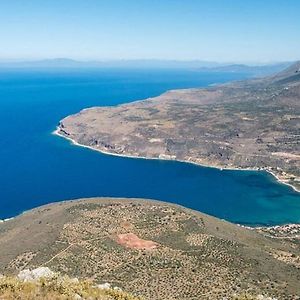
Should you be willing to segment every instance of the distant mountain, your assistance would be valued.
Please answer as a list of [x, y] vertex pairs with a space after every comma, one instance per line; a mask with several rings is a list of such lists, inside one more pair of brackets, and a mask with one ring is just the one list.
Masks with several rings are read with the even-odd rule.
[[8, 62], [0, 62], [0, 68], [66, 68], [112, 68], [116, 67], [125, 68], [209, 68], [221, 66], [222, 64], [214, 62], [196, 61], [187, 61], [165, 60], [118, 60], [96, 61], [78, 61], [66, 58], [57, 58], [55, 59], [49, 59], [34, 61]]
[[271, 64], [255, 66], [251, 66], [243, 64], [235, 64], [222, 66], [207, 68], [202, 68], [201, 71], [214, 72], [222, 72], [243, 73], [252, 74], [255, 76], [264, 76], [279, 72], [285, 69], [291, 65], [293, 63], [289, 62], [282, 62], [284, 63]]
[[[9, 62], [0, 62], [0, 68], [61, 68], [80, 67], [84, 66], [85, 63], [80, 62], [75, 60], [62, 58], [58, 58], [54, 59], [49, 59], [34, 61], [29, 61]], [[88, 65], [93, 65], [90, 63], [88, 63]]]
[[147, 68], [184, 69], [189, 69], [206, 72], [225, 72], [248, 73], [254, 76], [263, 76], [278, 72], [288, 67], [291, 63], [289, 62], [280, 63], [255, 66], [251, 66], [242, 64], [229, 64], [223, 63], [202, 61], [198, 60], [190, 61], [164, 60], [121, 60], [99, 61], [80, 61], [64, 58], [58, 58], [54, 59], [49, 59], [34, 61], [8, 62], [0, 62], [0, 69], [23, 68], [67, 68], [65, 69], [72, 68]]

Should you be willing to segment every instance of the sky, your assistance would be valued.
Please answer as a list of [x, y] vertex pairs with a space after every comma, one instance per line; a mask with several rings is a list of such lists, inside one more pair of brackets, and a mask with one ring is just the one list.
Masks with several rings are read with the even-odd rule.
[[80, 60], [156, 59], [171, 60], [199, 60], [223, 62], [268, 62], [291, 61], [300, 59], [300, 0], [141, 0], [0, 0], [0, 60], [30, 60], [62, 57]]

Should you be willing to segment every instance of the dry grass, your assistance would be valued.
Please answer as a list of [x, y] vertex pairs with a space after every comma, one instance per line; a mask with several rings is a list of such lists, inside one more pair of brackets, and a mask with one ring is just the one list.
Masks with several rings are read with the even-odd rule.
[[100, 289], [94, 286], [92, 282], [87, 280], [81, 281], [75, 280], [65, 276], [58, 276], [51, 278], [42, 278], [33, 282], [25, 282], [13, 277], [7, 277], [5, 276], [0, 278], [0, 299], [3, 300], [14, 299], [27, 300], [32, 299], [39, 300], [43, 299], [48, 300], [87, 299], [91, 300], [95, 299], [100, 300], [141, 300], [141, 299], [128, 294], [122, 291], [111, 289]]

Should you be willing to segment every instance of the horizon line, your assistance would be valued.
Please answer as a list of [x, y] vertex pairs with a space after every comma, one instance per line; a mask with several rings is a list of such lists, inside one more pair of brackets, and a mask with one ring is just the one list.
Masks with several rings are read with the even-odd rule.
[[0, 63], [13, 63], [11, 64], [25, 63], [48, 62], [55, 61], [79, 63], [100, 63], [123, 62], [149, 62], [182, 63], [191, 63], [195, 62], [198, 63], [202, 63], [226, 65], [252, 65], [252, 66], [280, 64], [287, 63], [291, 63], [295, 62], [300, 61], [300, 59], [290, 60], [261, 61], [225, 61], [198, 59], [180, 59], [148, 58], [111, 58], [79, 59], [67, 57], [57, 57], [49, 58], [32, 58], [28, 59], [24, 58], [16, 58], [12, 59], [4, 58], [0, 58]]

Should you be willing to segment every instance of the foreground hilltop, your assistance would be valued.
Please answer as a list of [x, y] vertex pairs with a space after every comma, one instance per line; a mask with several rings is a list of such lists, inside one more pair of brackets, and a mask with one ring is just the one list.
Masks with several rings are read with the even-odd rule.
[[13, 300], [17, 299], [24, 300], [72, 300], [94, 299], [101, 300], [141, 300], [141, 299], [130, 295], [122, 291], [118, 288], [113, 288], [108, 285], [95, 285], [91, 280], [78, 280], [78, 278], [71, 278], [52, 272], [48, 267], [42, 267], [31, 270], [27, 269], [19, 272], [18, 276], [0, 276], [0, 300]]
[[149, 200], [127, 199], [94, 198], [51, 204], [31, 210], [13, 219], [0, 224], [0, 273], [7, 275], [17, 274], [24, 269], [48, 266], [51, 270], [77, 278], [88, 278], [99, 284], [107, 283], [116, 286], [144, 299], [168, 300], [175, 299], [233, 299], [234, 295], [246, 292], [253, 295], [263, 295], [275, 297], [279, 299], [299, 299], [300, 291], [300, 256], [299, 238], [295, 233], [299, 228], [279, 228], [250, 230], [204, 214], [172, 204]]
[[263, 169], [271, 172], [283, 182], [290, 184], [296, 189], [300, 189], [300, 63], [296, 63], [278, 74], [263, 78], [237, 82], [201, 89], [190, 89], [169, 91], [158, 97], [114, 107], [97, 107], [83, 110], [77, 114], [67, 117], [61, 121], [57, 129], [56, 133], [82, 145], [104, 152], [119, 155], [166, 159], [173, 159], [222, 168], [257, 169]]

